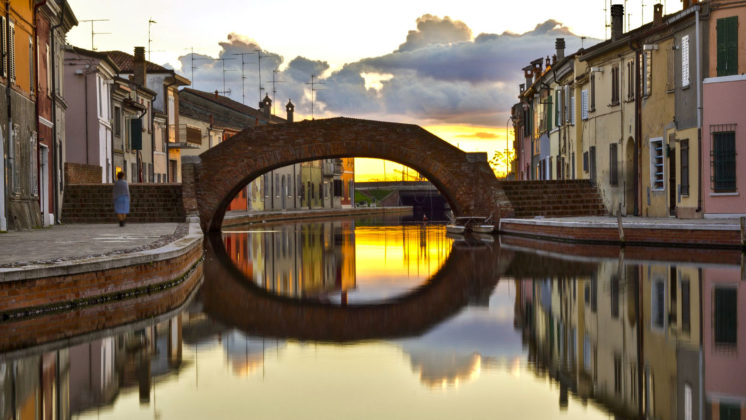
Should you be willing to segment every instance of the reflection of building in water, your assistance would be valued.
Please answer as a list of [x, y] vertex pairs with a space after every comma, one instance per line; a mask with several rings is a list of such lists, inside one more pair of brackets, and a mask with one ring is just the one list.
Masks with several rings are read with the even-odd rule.
[[0, 420], [23, 419], [70, 419], [69, 388], [69, 363], [67, 350], [62, 350], [0, 362]]
[[242, 333], [234, 330], [223, 336], [222, 344], [233, 373], [238, 376], [246, 376], [262, 368], [265, 358], [266, 352], [271, 350], [276, 355], [279, 349], [285, 347], [285, 341], [267, 340], [262, 338], [248, 337]]
[[731, 268], [714, 267], [702, 269], [703, 283], [702, 289], [703, 297], [703, 335], [705, 367], [705, 385], [706, 417], [719, 420], [743, 419], [746, 415], [746, 283], [746, 271]]
[[560, 384], [560, 406], [567, 406], [570, 391], [583, 400], [591, 399], [602, 404], [617, 415], [660, 419], [697, 418], [700, 408], [700, 322], [699, 271], [696, 266], [659, 264], [621, 265], [616, 261], [602, 261], [591, 276], [584, 277], [526, 280], [517, 285], [516, 325], [522, 327], [529, 350], [529, 360], [540, 377], [547, 374]]

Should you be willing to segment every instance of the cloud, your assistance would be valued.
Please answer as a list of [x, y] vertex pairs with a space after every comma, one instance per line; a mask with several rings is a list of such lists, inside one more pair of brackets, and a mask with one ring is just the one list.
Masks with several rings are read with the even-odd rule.
[[469, 134], [465, 134], [457, 135], [456, 137], [462, 138], [479, 139], [495, 139], [500, 138], [496, 133], [484, 132], [476, 132], [478, 133]]
[[449, 44], [449, 43], [470, 41], [472, 37], [471, 29], [464, 23], [460, 21], [452, 21], [448, 16], [442, 18], [428, 14], [426, 14], [417, 19], [417, 30], [410, 30], [407, 36], [406, 42], [400, 45], [398, 50], [399, 52], [416, 50], [425, 46], [436, 44]]
[[[534, 59], [554, 55], [555, 37], [565, 37], [568, 55], [581, 47], [581, 39], [558, 21], [550, 20], [537, 24], [533, 30], [524, 33], [480, 34], [473, 38], [471, 29], [463, 22], [431, 15], [424, 15], [417, 20], [417, 29], [408, 32], [404, 43], [390, 53], [349, 63], [333, 71], [323, 58], [295, 57], [286, 64], [282, 55], [262, 49], [258, 43], [247, 37], [232, 33], [220, 44], [221, 50], [217, 58], [225, 58], [225, 85], [232, 98], [255, 107], [259, 98], [259, 77], [257, 51], [262, 50], [261, 71], [262, 94], [273, 94], [272, 76], [275, 77], [276, 100], [280, 103], [292, 98], [298, 114], [309, 115], [311, 110], [310, 79], [314, 74], [319, 82], [315, 106], [316, 115], [335, 116], [340, 115], [416, 123], [421, 125], [436, 124], [467, 124], [491, 126], [503, 125], [511, 105], [517, 101], [518, 85], [523, 82], [522, 68]], [[194, 86], [199, 90], [222, 90], [224, 73], [222, 63], [206, 56], [195, 54]], [[186, 76], [190, 77], [191, 55], [179, 57]], [[387, 76], [376, 80], [375, 89], [365, 83], [369, 74]], [[585, 39], [585, 47], [590, 46], [598, 40]], [[245, 62], [242, 79], [241, 58]]]

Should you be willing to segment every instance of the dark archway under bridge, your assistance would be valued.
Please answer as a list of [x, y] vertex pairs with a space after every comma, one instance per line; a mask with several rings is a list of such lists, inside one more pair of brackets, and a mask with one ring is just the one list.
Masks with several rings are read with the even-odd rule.
[[415, 125], [345, 118], [340, 117], [286, 124], [268, 125], [247, 129], [196, 157], [184, 157], [182, 161], [183, 200], [188, 215], [199, 216], [202, 231], [219, 231], [228, 205], [236, 193], [257, 177], [271, 170], [296, 163], [321, 159], [353, 157], [384, 159], [405, 165], [419, 172], [435, 185], [447, 200], [455, 216], [491, 217], [495, 220], [513, 215], [513, 208], [488, 163], [486, 153], [466, 153], [420, 127]]

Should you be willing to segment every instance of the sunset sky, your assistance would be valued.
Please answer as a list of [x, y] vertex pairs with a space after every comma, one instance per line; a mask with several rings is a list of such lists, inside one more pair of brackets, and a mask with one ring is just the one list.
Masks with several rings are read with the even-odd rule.
[[[227, 96], [255, 108], [259, 99], [260, 83], [256, 50], [262, 50], [261, 73], [262, 92], [273, 96], [273, 72], [276, 114], [285, 117], [284, 105], [290, 98], [296, 106], [296, 119], [311, 118], [311, 74], [322, 83], [315, 93], [314, 118], [344, 116], [418, 124], [465, 151], [485, 151], [491, 158], [496, 150], [505, 151], [509, 106], [515, 102], [522, 76], [521, 68], [533, 59], [554, 54], [554, 39], [565, 37], [568, 53], [606, 38], [605, 21], [609, 0], [535, 0], [531, 2], [460, 0], [398, 1], [380, 0], [373, 4], [334, 0], [307, 1], [287, 0], [257, 1], [236, 0], [192, 1], [161, 0], [157, 1], [68, 0], [81, 23], [68, 34], [69, 43], [91, 49], [91, 24], [86, 19], [109, 19], [95, 24], [94, 46], [99, 50], [121, 50], [131, 53], [134, 47], [148, 45], [148, 19], [156, 21], [151, 26], [151, 61], [170, 67], [192, 80], [194, 89], [223, 92], [223, 79]], [[630, 29], [652, 18], [653, 1], [630, 0], [614, 2], [627, 4]], [[360, 160], [357, 167], [358, 179], [381, 177], [381, 163]], [[681, 9], [681, 2], [669, 0], [665, 10], [670, 13]], [[387, 165], [387, 176], [395, 176], [394, 165]]]

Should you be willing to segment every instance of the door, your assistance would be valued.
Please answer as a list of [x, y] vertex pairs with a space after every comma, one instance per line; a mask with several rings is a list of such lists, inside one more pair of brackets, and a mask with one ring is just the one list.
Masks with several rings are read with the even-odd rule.
[[675, 150], [672, 145], [674, 144], [670, 140], [668, 149], [669, 171], [669, 215], [674, 216], [676, 215], [677, 189], [676, 186], [676, 155]]

